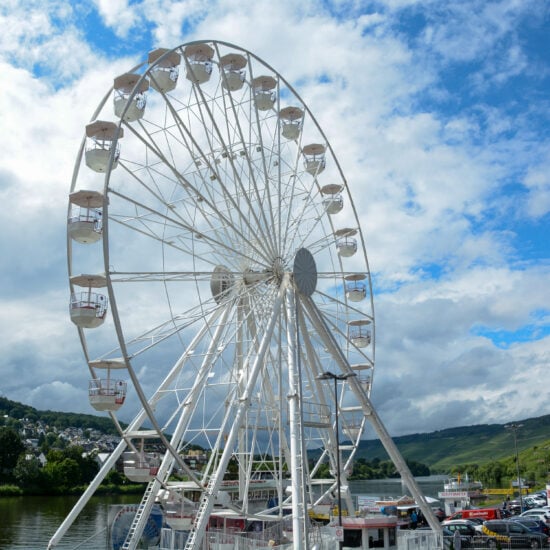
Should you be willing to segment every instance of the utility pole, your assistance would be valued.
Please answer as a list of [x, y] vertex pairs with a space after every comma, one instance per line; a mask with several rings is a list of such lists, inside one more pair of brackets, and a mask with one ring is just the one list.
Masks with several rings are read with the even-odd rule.
[[[339, 433], [338, 404], [338, 381], [343, 381], [353, 376], [356, 376], [356, 373], [349, 373], [337, 375], [327, 370], [316, 378], [320, 380], [334, 380], [334, 395], [335, 417], [336, 447], [336, 469], [337, 489], [338, 511], [338, 524], [341, 529], [342, 527], [342, 510], [341, 487], [340, 458]], [[340, 550], [343, 546], [342, 541], [338, 541]]]
[[515, 455], [516, 459], [517, 481], [519, 493], [521, 512], [523, 512], [522, 484], [521, 482], [520, 473], [519, 457], [517, 443], [517, 433], [518, 429], [522, 427], [524, 424], [511, 423], [504, 426], [504, 428], [512, 432], [514, 439]]

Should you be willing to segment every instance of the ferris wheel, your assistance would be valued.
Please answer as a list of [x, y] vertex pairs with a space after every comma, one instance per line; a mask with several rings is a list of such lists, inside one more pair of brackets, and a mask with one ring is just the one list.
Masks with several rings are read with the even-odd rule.
[[[70, 315], [77, 327], [90, 374], [89, 401], [96, 410], [109, 412], [120, 431], [122, 441], [70, 517], [70, 523], [116, 460], [124, 459], [124, 471], [131, 480], [148, 482], [141, 507], [123, 548], [134, 548], [159, 491], [169, 493], [176, 473], [201, 494], [185, 548], [199, 548], [211, 512], [230, 482], [235, 486], [229, 505], [244, 514], [252, 512], [253, 481], [260, 476], [273, 482], [278, 495], [270, 515], [291, 507], [294, 537], [303, 538], [309, 508], [338, 493], [353, 511], [346, 480], [367, 420], [377, 419], [370, 402], [375, 357], [374, 316], [370, 273], [363, 234], [348, 184], [327, 138], [306, 104], [278, 72], [246, 49], [218, 41], [186, 43], [171, 50], [153, 50], [145, 62], [115, 79], [87, 126], [75, 167], [69, 197], [68, 230], [68, 261], [71, 292]], [[122, 406], [139, 411], [124, 430], [116, 414]], [[205, 452], [199, 466], [188, 458], [200, 448]], [[153, 453], [147, 444], [155, 440], [163, 451]], [[350, 184], [358, 190], [363, 181]]]

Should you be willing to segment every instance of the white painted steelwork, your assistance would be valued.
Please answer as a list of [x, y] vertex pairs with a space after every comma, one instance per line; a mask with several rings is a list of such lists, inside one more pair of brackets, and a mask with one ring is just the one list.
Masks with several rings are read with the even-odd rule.
[[[78, 155], [70, 192], [83, 188], [100, 189], [103, 196], [101, 251], [67, 238], [69, 277], [81, 272], [103, 273], [110, 306], [103, 324], [92, 331], [77, 327], [92, 379], [100, 379], [97, 361], [120, 361], [126, 370], [128, 387], [125, 408], [133, 401], [141, 405], [127, 429], [122, 429], [115, 411], [109, 411], [123, 438], [108, 462], [111, 467], [124, 452], [139, 452], [133, 441], [144, 439], [144, 454], [154, 435], [163, 450], [161, 463], [145, 492], [123, 549], [135, 549], [155, 499], [176, 470], [186, 476], [192, 489], [200, 493], [200, 501], [186, 548], [200, 549], [212, 509], [220, 502], [229, 466], [236, 473], [235, 488], [239, 498], [230, 505], [246, 518], [253, 511], [254, 472], [268, 474], [279, 506], [254, 511], [258, 516], [283, 521], [285, 508], [293, 508], [294, 549], [310, 549], [307, 510], [314, 505], [312, 489], [328, 466], [332, 476], [322, 498], [335, 498], [336, 440], [333, 424], [334, 384], [317, 379], [324, 370], [345, 374], [357, 368], [374, 370], [374, 315], [369, 270], [362, 233], [349, 188], [327, 138], [304, 102], [285, 79], [251, 52], [220, 41], [181, 44], [129, 71], [152, 83], [163, 60], [180, 58], [188, 76], [172, 90], [151, 86], [148, 105], [138, 123], [121, 118], [117, 124], [102, 122], [100, 130], [109, 127], [109, 155], [101, 170], [85, 165], [84, 142]], [[351, 515], [355, 510], [346, 479], [366, 422], [373, 417], [369, 397], [371, 387], [351, 378], [338, 382], [336, 399], [341, 429], [353, 431], [354, 441], [342, 449], [342, 497]], [[56, 545], [109, 471], [103, 468], [50, 541], [50, 549]], [[348, 323], [358, 318], [370, 319], [371, 343], [363, 349], [349, 341]], [[365, 300], [352, 303], [346, 296], [345, 275], [366, 274]], [[340, 186], [345, 210], [328, 215], [322, 200], [325, 185]], [[241, 86], [228, 84], [226, 71], [229, 59], [245, 59], [247, 75]], [[205, 458], [199, 470], [191, 470], [183, 458], [193, 444], [203, 446]], [[353, 236], [356, 245], [353, 261], [338, 252], [334, 241]], [[322, 154], [324, 172], [308, 169], [303, 162], [305, 153]], [[112, 90], [107, 92], [91, 119], [100, 120], [109, 115]], [[281, 116], [280, 96], [301, 109], [302, 117]], [[282, 122], [301, 121], [296, 140], [282, 134]], [[125, 133], [124, 158], [111, 155]], [[311, 465], [305, 459], [309, 449], [322, 449]], [[301, 143], [302, 132], [317, 150], [311, 151]], [[338, 231], [334, 225], [343, 220], [353, 228]], [[127, 101], [141, 92], [137, 82]]]

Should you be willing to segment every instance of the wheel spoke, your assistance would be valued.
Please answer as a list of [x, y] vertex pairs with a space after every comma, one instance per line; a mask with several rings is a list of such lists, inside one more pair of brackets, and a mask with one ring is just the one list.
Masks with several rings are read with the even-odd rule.
[[[339, 481], [347, 488], [346, 476], [372, 408], [369, 398], [374, 367], [374, 317], [370, 273], [359, 222], [346, 181], [325, 134], [299, 95], [280, 74], [252, 53], [221, 41], [185, 44], [156, 54], [114, 82], [133, 82], [129, 89], [114, 91], [120, 124], [112, 124], [111, 104], [104, 98], [88, 127], [71, 186], [71, 207], [87, 210], [77, 229], [69, 228], [68, 257], [72, 292], [84, 284], [83, 298], [73, 300], [71, 310], [94, 384], [99, 387], [105, 369], [129, 386], [124, 404], [102, 404], [124, 437], [119, 451], [149, 463], [148, 437], [154, 435], [163, 450], [156, 473], [145, 472], [151, 484], [140, 509], [148, 514], [157, 499], [198, 501], [186, 548], [199, 547], [218, 499], [247, 518], [284, 522], [284, 507], [292, 507], [293, 535], [307, 548], [310, 507], [336, 499]], [[145, 520], [136, 517], [125, 548], [136, 547]], [[193, 471], [182, 457], [201, 448], [202, 460]], [[333, 383], [321, 378], [327, 371], [355, 376], [348, 381]], [[350, 444], [340, 450], [335, 413]], [[342, 492], [349, 514], [355, 513], [349, 490]], [[256, 500], [260, 490], [269, 492], [270, 504]], [[351, 334], [369, 324], [373, 336]], [[172, 485], [174, 474], [186, 476], [190, 481]], [[94, 234], [84, 223], [95, 219]], [[133, 419], [126, 430], [121, 427], [128, 416]], [[360, 374], [361, 368], [368, 372], [368, 385]], [[182, 71], [176, 84], [172, 70]], [[351, 238], [342, 249], [341, 236]], [[329, 483], [319, 490], [322, 477]]]

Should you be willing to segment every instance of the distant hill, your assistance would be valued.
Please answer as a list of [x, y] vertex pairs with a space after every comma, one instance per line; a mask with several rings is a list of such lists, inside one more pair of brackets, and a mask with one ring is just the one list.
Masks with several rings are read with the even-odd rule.
[[[423, 434], [414, 434], [392, 438], [404, 458], [428, 465], [433, 473], [446, 473], [453, 465], [468, 464], [482, 464], [511, 456], [515, 453], [513, 434], [504, 428], [504, 424], [482, 424], [470, 426], [451, 428]], [[544, 444], [548, 445], [550, 438], [550, 414], [540, 417], [516, 421], [521, 427], [517, 432], [517, 444], [519, 452]], [[376, 439], [362, 441], [359, 446], [356, 457], [371, 460], [375, 458], [386, 460], [388, 456], [380, 441]]]
[[95, 415], [38, 410], [34, 407], [10, 400], [0, 396], [0, 414], [3, 418], [5, 415], [19, 420], [28, 419], [34, 422], [40, 421], [50, 426], [59, 429], [63, 429], [71, 427], [86, 429], [95, 429], [105, 434], [118, 434], [111, 419], [105, 416], [101, 417]]
[[[515, 452], [512, 434], [504, 428], [504, 424], [481, 424], [471, 426], [451, 428], [428, 433], [420, 433], [392, 438], [405, 459], [427, 465], [433, 473], [446, 473], [454, 466], [465, 464], [483, 464], [512, 456]], [[0, 414], [19, 419], [28, 418], [35, 421], [40, 420], [59, 429], [70, 427], [80, 427], [84, 429], [96, 429], [106, 434], [117, 434], [112, 422], [108, 417], [92, 415], [38, 410], [30, 406], [0, 397]], [[519, 452], [543, 445], [550, 447], [550, 414], [545, 416], [517, 421], [522, 426], [517, 433], [517, 443]], [[356, 456], [370, 461], [374, 459], [387, 460], [389, 457], [378, 439], [361, 441]]]

